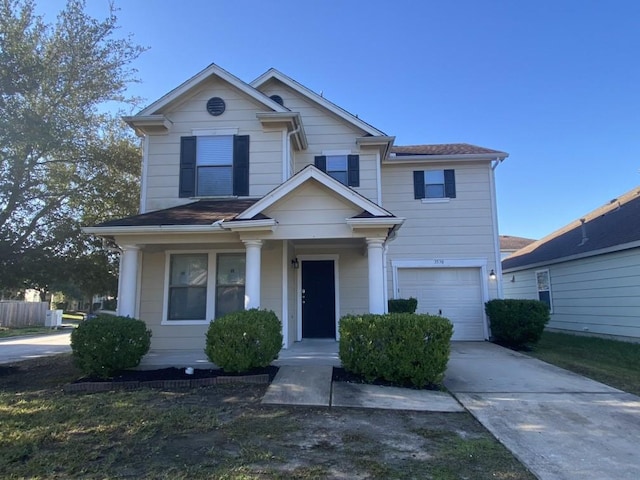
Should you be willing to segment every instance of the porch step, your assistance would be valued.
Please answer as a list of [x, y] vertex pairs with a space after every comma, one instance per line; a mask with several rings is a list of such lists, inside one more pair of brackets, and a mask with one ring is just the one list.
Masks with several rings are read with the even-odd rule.
[[316, 366], [281, 366], [277, 374], [262, 400], [262, 404], [306, 405], [317, 406], [330, 406], [333, 367], [329, 365], [318, 365]]

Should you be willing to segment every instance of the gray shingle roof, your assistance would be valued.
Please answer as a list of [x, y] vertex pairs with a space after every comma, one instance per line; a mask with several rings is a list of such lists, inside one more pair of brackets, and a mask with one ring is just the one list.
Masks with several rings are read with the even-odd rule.
[[505, 155], [507, 153], [465, 143], [455, 143], [453, 144], [431, 144], [419, 145], [395, 146], [391, 148], [391, 153], [395, 153], [398, 156], [421, 155], [455, 155], [488, 154]]
[[231, 200], [203, 200], [183, 205], [124, 218], [108, 221], [97, 225], [97, 227], [144, 226], [177, 225], [209, 225], [219, 220], [228, 220], [232, 219], [255, 203], [257, 199], [233, 199]]
[[524, 267], [535, 264], [541, 264], [555, 260], [639, 241], [640, 241], [640, 186], [632, 190], [602, 206], [584, 216], [584, 230], [587, 240], [583, 242], [583, 231], [581, 219], [576, 220], [546, 237], [523, 248], [502, 262], [503, 270]]
[[500, 235], [500, 250], [518, 250], [536, 241], [528, 238], [512, 236], [504, 235]]

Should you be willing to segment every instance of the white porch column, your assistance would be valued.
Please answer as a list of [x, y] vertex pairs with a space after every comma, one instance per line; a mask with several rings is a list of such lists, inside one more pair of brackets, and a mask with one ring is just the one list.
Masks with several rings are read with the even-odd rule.
[[367, 238], [368, 268], [369, 300], [369, 312], [376, 314], [384, 314], [385, 310], [384, 300], [385, 296], [383, 261], [383, 250], [384, 238]]
[[117, 311], [118, 315], [123, 316], [135, 317], [137, 291], [138, 263], [139, 247], [135, 245], [123, 245], [120, 260], [119, 284], [118, 291], [119, 295], [117, 305]]
[[246, 263], [245, 296], [245, 309], [260, 308], [261, 270], [261, 248], [263, 244], [263, 240], [243, 240], [246, 248]]

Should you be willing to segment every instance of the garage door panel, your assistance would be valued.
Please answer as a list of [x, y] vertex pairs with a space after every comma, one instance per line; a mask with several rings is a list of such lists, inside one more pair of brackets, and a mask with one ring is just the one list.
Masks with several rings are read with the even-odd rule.
[[415, 297], [418, 301], [418, 313], [442, 315], [450, 319], [454, 325], [453, 340], [481, 340], [485, 339], [483, 308], [483, 302], [479, 268], [400, 268], [398, 272], [398, 292], [401, 298]]

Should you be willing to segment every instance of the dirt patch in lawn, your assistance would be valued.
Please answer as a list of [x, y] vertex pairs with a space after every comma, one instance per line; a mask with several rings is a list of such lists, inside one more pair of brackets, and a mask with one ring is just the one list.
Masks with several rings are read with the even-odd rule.
[[261, 405], [260, 401], [268, 386], [234, 384], [177, 391], [150, 390], [104, 392], [84, 395], [64, 395], [61, 386], [80, 376], [67, 355], [13, 364], [0, 370], [0, 478], [26, 478], [245, 479], [388, 479], [534, 479], [513, 456], [467, 413], [436, 413], [334, 408], [316, 408]]

